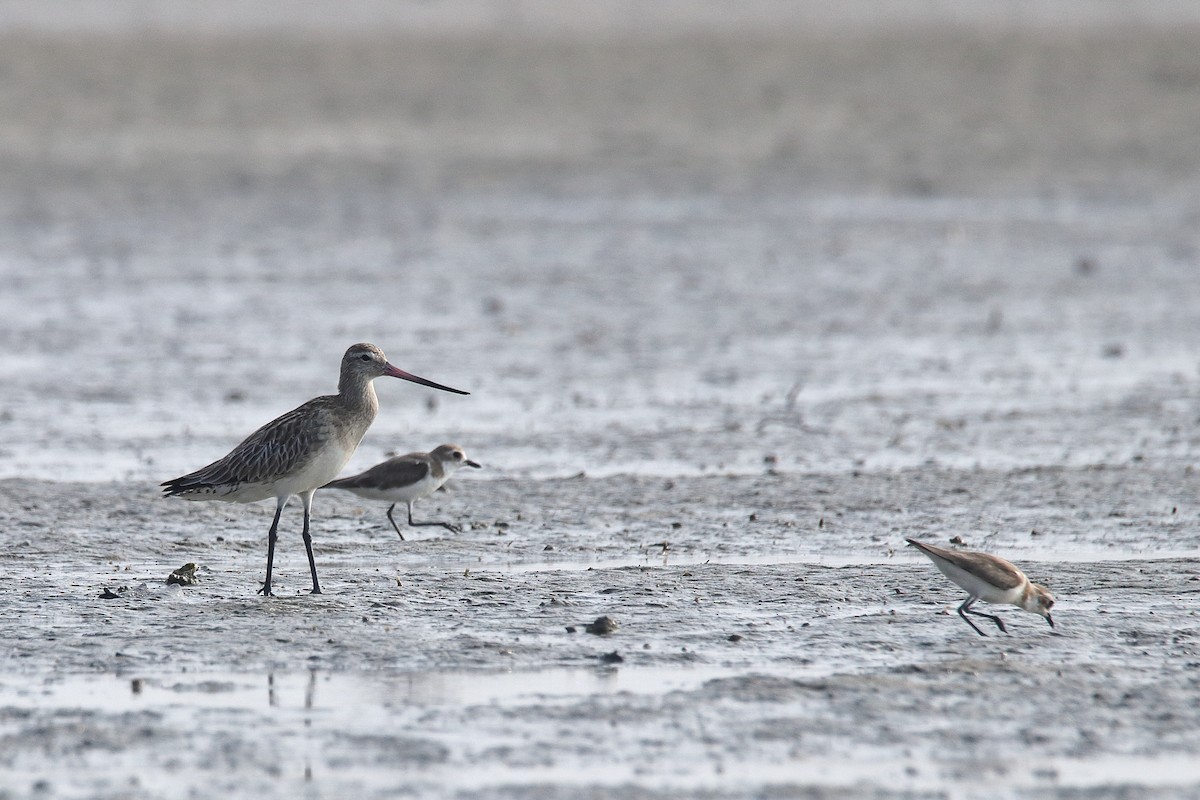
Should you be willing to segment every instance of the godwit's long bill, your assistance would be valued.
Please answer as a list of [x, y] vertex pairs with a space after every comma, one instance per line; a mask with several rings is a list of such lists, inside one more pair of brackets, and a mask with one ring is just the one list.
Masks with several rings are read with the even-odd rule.
[[461, 526], [444, 521], [414, 522], [412, 516], [414, 502], [431, 494], [448, 481], [452, 474], [463, 466], [480, 468], [480, 464], [467, 458], [462, 448], [453, 444], [442, 444], [429, 453], [417, 452], [391, 458], [359, 474], [330, 482], [323, 487], [347, 490], [363, 498], [392, 502], [386, 515], [403, 542], [404, 537], [392, 514], [396, 504], [402, 502], [407, 504], [409, 526], [440, 526], [454, 533], [461, 532]]
[[959, 615], [981, 636], [987, 636], [966, 614], [970, 614], [992, 620], [1002, 632], [1008, 633], [1004, 623], [998, 616], [971, 609], [977, 600], [995, 604], [1010, 604], [1043, 617], [1053, 629], [1054, 624], [1050, 611], [1054, 604], [1054, 598], [1046, 588], [1029, 580], [1023, 572], [1010, 562], [998, 556], [979, 552], [951, 550], [908, 538], [907, 542], [929, 557], [941, 572], [954, 583], [968, 592], [968, 597], [957, 609]]
[[336, 476], [345, 466], [378, 412], [378, 401], [372, 382], [376, 377], [390, 376], [448, 392], [469, 394], [408, 373], [390, 364], [382, 350], [370, 343], [352, 345], [342, 358], [338, 394], [317, 397], [259, 428], [223, 458], [190, 474], [162, 483], [164, 496], [179, 496], [185, 499], [246, 503], [275, 498], [277, 507], [269, 533], [266, 575], [260, 594], [272, 595], [272, 569], [278, 526], [282, 510], [292, 495], [299, 496], [303, 505], [303, 536], [311, 572], [313, 594], [321, 593], [311, 542], [310, 521], [313, 492]]

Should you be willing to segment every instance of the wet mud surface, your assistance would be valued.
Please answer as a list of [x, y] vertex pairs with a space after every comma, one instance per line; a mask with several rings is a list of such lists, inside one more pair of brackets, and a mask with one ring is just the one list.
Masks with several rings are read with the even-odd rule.
[[[716, 28], [701, 9], [630, 30], [545, 16], [530, 30], [491, 18], [453, 25], [440, 3], [412, 12], [421, 24], [298, 26], [162, 23], [19, 23], [0, 32], [0, 275], [0, 797], [164, 797], [1188, 797], [1200, 788], [1200, 477], [1199, 192], [1200, 29], [1188, 6], [1161, 3], [1139, 24], [1114, 25], [1101, 3], [1078, 15], [997, 17], [973, 4], [958, 24], [820, 15], [808, 7]], [[464, 526], [393, 532], [382, 504], [322, 491], [314, 503], [314, 546], [324, 594], [312, 597], [296, 506], [284, 514], [271, 599], [258, 597], [272, 508], [162, 500], [156, 484], [215, 460], [261, 423], [334, 386], [340, 353], [356, 340], [376, 341], [401, 368], [473, 392], [464, 399], [379, 380], [381, 413], [345, 472], [360, 471], [390, 455], [456, 441], [484, 466], [417, 504], [415, 517]], [[953, 613], [963, 595], [903, 541], [908, 536], [1003, 554], [1056, 593], [1055, 628], [1013, 607], [998, 608], [1011, 633], [979, 637]]]
[[[1114, 469], [1008, 472], [919, 470], [863, 475], [459, 481], [453, 494], [428, 500], [426, 513], [473, 521], [462, 534], [418, 533], [401, 543], [378, 505], [321, 496], [316, 552], [325, 595], [309, 596], [307, 566], [293, 518], [277, 557], [277, 598], [256, 597], [270, 509], [188, 506], [156, 499], [143, 485], [4, 481], [0, 486], [4, 528], [26, 531], [5, 561], [16, 615], [8, 617], [0, 694], [6, 768], [12, 777], [65, 794], [112, 791], [129, 796], [159, 796], [180, 780], [233, 794], [279, 790], [338, 795], [587, 796], [634, 787], [641, 796], [821, 796], [1057, 793], [1119, 797], [1122, 785], [1146, 796], [1174, 796], [1197, 782], [1194, 735], [1200, 677], [1196, 516], [1154, 500], [1194, 492], [1190, 472]], [[999, 610], [1011, 633], [980, 638], [952, 613], [961, 597], [924, 558], [899, 545], [905, 535], [942, 539], [951, 529], [973, 546], [1006, 553], [1057, 593], [1056, 630], [1015, 609]], [[963, 520], [966, 505], [995, 510], [997, 492], [1021, 499], [1020, 519]], [[186, 559], [199, 563], [196, 586], [167, 586], [166, 575]], [[584, 630], [600, 614], [619, 625], [605, 636]], [[53, 772], [48, 763], [67, 757], [80, 766], [68, 777]]]

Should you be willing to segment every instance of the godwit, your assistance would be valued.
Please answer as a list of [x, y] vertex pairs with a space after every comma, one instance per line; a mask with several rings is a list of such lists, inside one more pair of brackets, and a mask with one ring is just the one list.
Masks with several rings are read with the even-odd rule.
[[338, 474], [350, 458], [378, 412], [378, 401], [372, 382], [376, 377], [391, 376], [456, 394], [469, 394], [405, 372], [390, 364], [381, 350], [373, 344], [361, 343], [349, 347], [341, 362], [338, 394], [315, 398], [258, 429], [221, 459], [193, 473], [163, 483], [164, 496], [179, 496], [187, 499], [247, 503], [275, 497], [277, 507], [269, 533], [266, 578], [259, 592], [270, 597], [274, 551], [281, 512], [292, 495], [300, 496], [304, 508], [303, 533], [312, 579], [312, 594], [321, 593], [311, 543], [309, 527], [313, 492]]
[[417, 452], [391, 458], [359, 474], [333, 481], [322, 487], [346, 490], [366, 499], [392, 501], [386, 515], [403, 542], [404, 537], [392, 515], [395, 505], [402, 502], [407, 504], [409, 526], [441, 526], [454, 533], [461, 532], [461, 526], [446, 522], [414, 522], [412, 518], [413, 506], [416, 500], [430, 495], [444, 484], [462, 465], [480, 469], [480, 464], [468, 459], [460, 445], [442, 444], [429, 453]]
[[1053, 629], [1054, 625], [1050, 612], [1055, 600], [1046, 588], [1030, 581], [1021, 570], [1005, 559], [993, 555], [977, 552], [951, 550], [907, 538], [907, 542], [928, 556], [943, 574], [953, 582], [968, 592], [968, 597], [957, 609], [960, 616], [981, 636], [987, 636], [965, 615], [970, 614], [991, 619], [1003, 633], [1008, 631], [999, 616], [972, 610], [972, 605], [978, 600], [996, 604], [1013, 604], [1024, 610], [1043, 616]]

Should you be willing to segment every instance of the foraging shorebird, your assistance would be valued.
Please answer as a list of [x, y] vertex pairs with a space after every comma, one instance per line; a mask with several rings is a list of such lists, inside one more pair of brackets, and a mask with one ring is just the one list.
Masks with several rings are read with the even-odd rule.
[[1054, 623], [1049, 610], [1054, 606], [1054, 598], [1046, 588], [1029, 580], [1022, 571], [1005, 559], [993, 555], [977, 552], [951, 550], [907, 538], [907, 542], [928, 556], [942, 573], [954, 583], [968, 592], [968, 597], [957, 609], [959, 615], [981, 636], [987, 636], [965, 615], [969, 614], [991, 619], [1001, 631], [1007, 633], [1005, 623], [997, 616], [972, 609], [972, 605], [978, 600], [996, 604], [1012, 604], [1024, 610], [1044, 617], [1053, 629]]
[[278, 503], [268, 538], [266, 576], [260, 594], [271, 596], [273, 560], [280, 514], [292, 495], [298, 495], [303, 505], [303, 533], [312, 579], [312, 594], [321, 594], [311, 543], [310, 526], [311, 503], [315, 490], [335, 477], [347, 463], [378, 412], [378, 400], [371, 381], [387, 375], [456, 394], [469, 394], [405, 372], [389, 363], [382, 350], [372, 344], [362, 343], [351, 346], [342, 357], [337, 395], [319, 396], [259, 428], [221, 459], [197, 471], [163, 483], [164, 497], [179, 496], [185, 499], [248, 503], [273, 498]]
[[454, 533], [461, 532], [461, 526], [446, 522], [414, 522], [412, 516], [414, 502], [431, 494], [447, 482], [455, 471], [464, 466], [480, 468], [480, 464], [468, 459], [460, 445], [442, 444], [429, 453], [417, 452], [391, 458], [359, 474], [330, 482], [321, 488], [344, 489], [366, 499], [392, 501], [386, 515], [403, 542], [404, 537], [392, 514], [396, 504], [402, 502], [407, 504], [409, 526], [441, 526]]

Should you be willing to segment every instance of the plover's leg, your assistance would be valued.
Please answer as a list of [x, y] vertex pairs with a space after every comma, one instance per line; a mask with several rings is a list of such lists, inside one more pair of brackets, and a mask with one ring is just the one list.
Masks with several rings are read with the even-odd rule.
[[965, 611], [970, 614], [990, 619], [991, 620], [996, 623], [1001, 632], [1007, 633], [1006, 627], [1003, 621], [998, 616], [975, 610], [972, 607], [975, 600], [971, 600], [970, 603], [966, 604]]
[[410, 502], [408, 505], [408, 524], [415, 527], [432, 526], [441, 526], [453, 533], [461, 533], [462, 527], [452, 523], [439, 521], [423, 522], [414, 522], [412, 518], [412, 511], [414, 503]]
[[272, 525], [269, 532], [266, 577], [264, 582], [258, 593], [268, 596], [272, 596], [271, 585], [274, 551], [277, 538], [277, 530], [280, 519], [281, 513], [286, 503], [286, 499], [278, 502]]
[[974, 622], [967, 617], [966, 613], [970, 610], [970, 606], [975, 602], [976, 598], [969, 596], [957, 609], [959, 616], [965, 621], [981, 636], [987, 637], [987, 634], [977, 627]]
[[[404, 537], [393, 517], [393, 511], [396, 504], [394, 502], [389, 508], [387, 512], [387, 517], [400, 537], [401, 541], [405, 541]], [[411, 523], [411, 516], [410, 518], [410, 525]]]
[[312, 594], [321, 594], [312, 546], [312, 538], [310, 532], [310, 514], [313, 492], [311, 490], [301, 495], [304, 513], [302, 537], [306, 548], [312, 580]]

